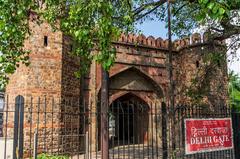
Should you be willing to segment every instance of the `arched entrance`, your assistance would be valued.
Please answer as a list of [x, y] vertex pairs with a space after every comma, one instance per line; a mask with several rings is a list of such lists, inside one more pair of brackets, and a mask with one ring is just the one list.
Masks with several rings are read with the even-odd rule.
[[[116, 148], [118, 153], [122, 149], [131, 151], [131, 149], [138, 150], [140, 154], [144, 153], [145, 149], [160, 149], [162, 132], [161, 125], [161, 104], [154, 103], [156, 102], [160, 103], [164, 97], [163, 89], [161, 87], [149, 74], [140, 69], [133, 67], [129, 68], [121, 71], [111, 76], [109, 80], [109, 100], [110, 102], [108, 114], [109, 118], [108, 128], [109, 132], [109, 145], [114, 154]], [[101, 124], [101, 115], [99, 114], [96, 119], [97, 126], [97, 130], [95, 134], [98, 140], [97, 144], [98, 150], [101, 150], [101, 130], [100, 132]], [[97, 105], [97, 112], [101, 112], [100, 99], [100, 88], [99, 90], [98, 97], [99, 101]]]
[[143, 144], [146, 139], [145, 137], [147, 136], [149, 121], [149, 115], [148, 117], [149, 108], [148, 104], [140, 98], [130, 93], [128, 93], [112, 102], [112, 103], [109, 108], [109, 134], [111, 142], [110, 142], [112, 146], [126, 145], [133, 144]]

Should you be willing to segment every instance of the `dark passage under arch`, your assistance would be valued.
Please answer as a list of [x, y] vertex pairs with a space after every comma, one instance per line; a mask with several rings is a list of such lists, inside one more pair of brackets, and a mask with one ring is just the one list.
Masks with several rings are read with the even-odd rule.
[[130, 93], [129, 93], [117, 99], [110, 105], [109, 110], [110, 113], [109, 118], [109, 134], [112, 145], [122, 145], [129, 144], [143, 144], [145, 139], [146, 134], [148, 130], [149, 119], [148, 118], [149, 107], [146, 102], [143, 101], [143, 100], [136, 96]]

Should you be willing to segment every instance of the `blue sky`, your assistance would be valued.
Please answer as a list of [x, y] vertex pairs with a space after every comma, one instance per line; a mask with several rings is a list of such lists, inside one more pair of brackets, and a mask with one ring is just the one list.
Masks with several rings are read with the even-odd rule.
[[[142, 33], [146, 36], [150, 36], [151, 35], [155, 37], [156, 38], [160, 37], [164, 39], [167, 39], [167, 29], [165, 27], [165, 23], [157, 21], [146, 21], [142, 24], [138, 24], [137, 26], [137, 29], [140, 29]], [[240, 59], [240, 49], [239, 49], [236, 54], [236, 57], [228, 59], [230, 60], [229, 65], [228, 63], [229, 70], [232, 70], [237, 73], [240, 74], [240, 61], [237, 60]]]
[[165, 23], [157, 21], [146, 21], [142, 24], [138, 24], [137, 27], [137, 29], [140, 29], [145, 36], [149, 36], [151, 35], [155, 37], [156, 38], [160, 37], [164, 39], [167, 39], [167, 29], [165, 27]]

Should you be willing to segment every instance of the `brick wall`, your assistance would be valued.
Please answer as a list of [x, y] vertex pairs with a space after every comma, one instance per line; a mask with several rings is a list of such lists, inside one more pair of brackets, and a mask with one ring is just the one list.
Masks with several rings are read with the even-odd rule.
[[[53, 32], [51, 28], [46, 22], [39, 25], [34, 22], [30, 22], [30, 28], [32, 32], [31, 36], [25, 41], [25, 48], [31, 50], [30, 59], [31, 65], [28, 67], [21, 65], [14, 74], [10, 77], [10, 81], [6, 88], [6, 92], [9, 96], [10, 103], [14, 103], [14, 99], [16, 95], [23, 95], [28, 102], [31, 96], [34, 102], [37, 102], [38, 97], [46, 96], [47, 98], [54, 97], [60, 102], [56, 109], [64, 112], [66, 107], [72, 112], [74, 108], [70, 108], [66, 105], [66, 101], [70, 100], [77, 101], [83, 92], [84, 96], [84, 101], [89, 107], [90, 111], [96, 111], [99, 100], [99, 94], [101, 87], [101, 72], [100, 65], [93, 61], [88, 73], [84, 78], [84, 82], [82, 82], [74, 76], [74, 72], [78, 70], [80, 66], [80, 59], [71, 55], [71, 38], [57, 31]], [[117, 50], [117, 56], [115, 64], [110, 70], [110, 103], [123, 96], [129, 93], [141, 99], [149, 105], [155, 101], [168, 103], [168, 88], [169, 84], [167, 67], [168, 47], [168, 41], [160, 38], [155, 39], [151, 36], [147, 38], [142, 35], [137, 36], [132, 34], [126, 35], [121, 34], [119, 41], [113, 43]], [[176, 103], [189, 103], [190, 100], [185, 93], [191, 84], [191, 80], [196, 76], [196, 62], [199, 61], [200, 66], [202, 60], [201, 53], [211, 51], [211, 46], [207, 46], [203, 44], [207, 38], [204, 34], [203, 38], [198, 34], [194, 34], [191, 38], [187, 37], [180, 40], [176, 40], [173, 44], [174, 47], [173, 52], [174, 80], [176, 88], [175, 92], [176, 96]], [[216, 90], [222, 85], [221, 93], [213, 93], [203, 99], [212, 105], [216, 105], [213, 100], [221, 101], [222, 105], [227, 103], [227, 77], [226, 64], [224, 64], [214, 73], [214, 78], [210, 81], [211, 85], [211, 90]], [[97, 126], [96, 128], [97, 118], [91, 118], [91, 124], [88, 129], [92, 129], [93, 136], [96, 136]], [[61, 115], [56, 116], [55, 123], [65, 126], [61, 119]], [[63, 128], [57, 128], [55, 134], [57, 139], [63, 132]], [[96, 139], [92, 138], [91, 145], [94, 150], [97, 143]], [[81, 84], [84, 84], [84, 88], [81, 90]], [[47, 109], [50, 108], [50, 104], [47, 104]], [[216, 46], [221, 48], [219, 42]], [[46, 37], [48, 42], [47, 47], [46, 44]], [[68, 141], [65, 137], [63, 141]], [[205, 49], [201, 50], [204, 45]], [[78, 106], [76, 102], [76, 110]]]

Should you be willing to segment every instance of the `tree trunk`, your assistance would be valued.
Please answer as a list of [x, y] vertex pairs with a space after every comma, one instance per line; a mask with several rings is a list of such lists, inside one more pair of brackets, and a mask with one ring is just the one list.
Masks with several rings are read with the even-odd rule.
[[168, 0], [168, 35], [169, 43], [168, 47], [169, 51], [168, 56], [168, 62], [169, 80], [169, 98], [170, 110], [171, 128], [171, 136], [172, 142], [171, 141], [172, 150], [172, 154], [174, 151], [176, 146], [175, 139], [175, 121], [174, 108], [175, 102], [174, 93], [174, 89], [173, 72], [173, 67], [172, 63], [173, 59], [172, 46], [172, 40], [171, 23], [171, 4], [170, 0]]
[[109, 158], [108, 149], [109, 143], [108, 126], [108, 113], [109, 95], [109, 87], [108, 89], [109, 83], [109, 73], [105, 70], [102, 67], [102, 79], [101, 96], [101, 151], [102, 149], [101, 154], [102, 159], [107, 159]]

